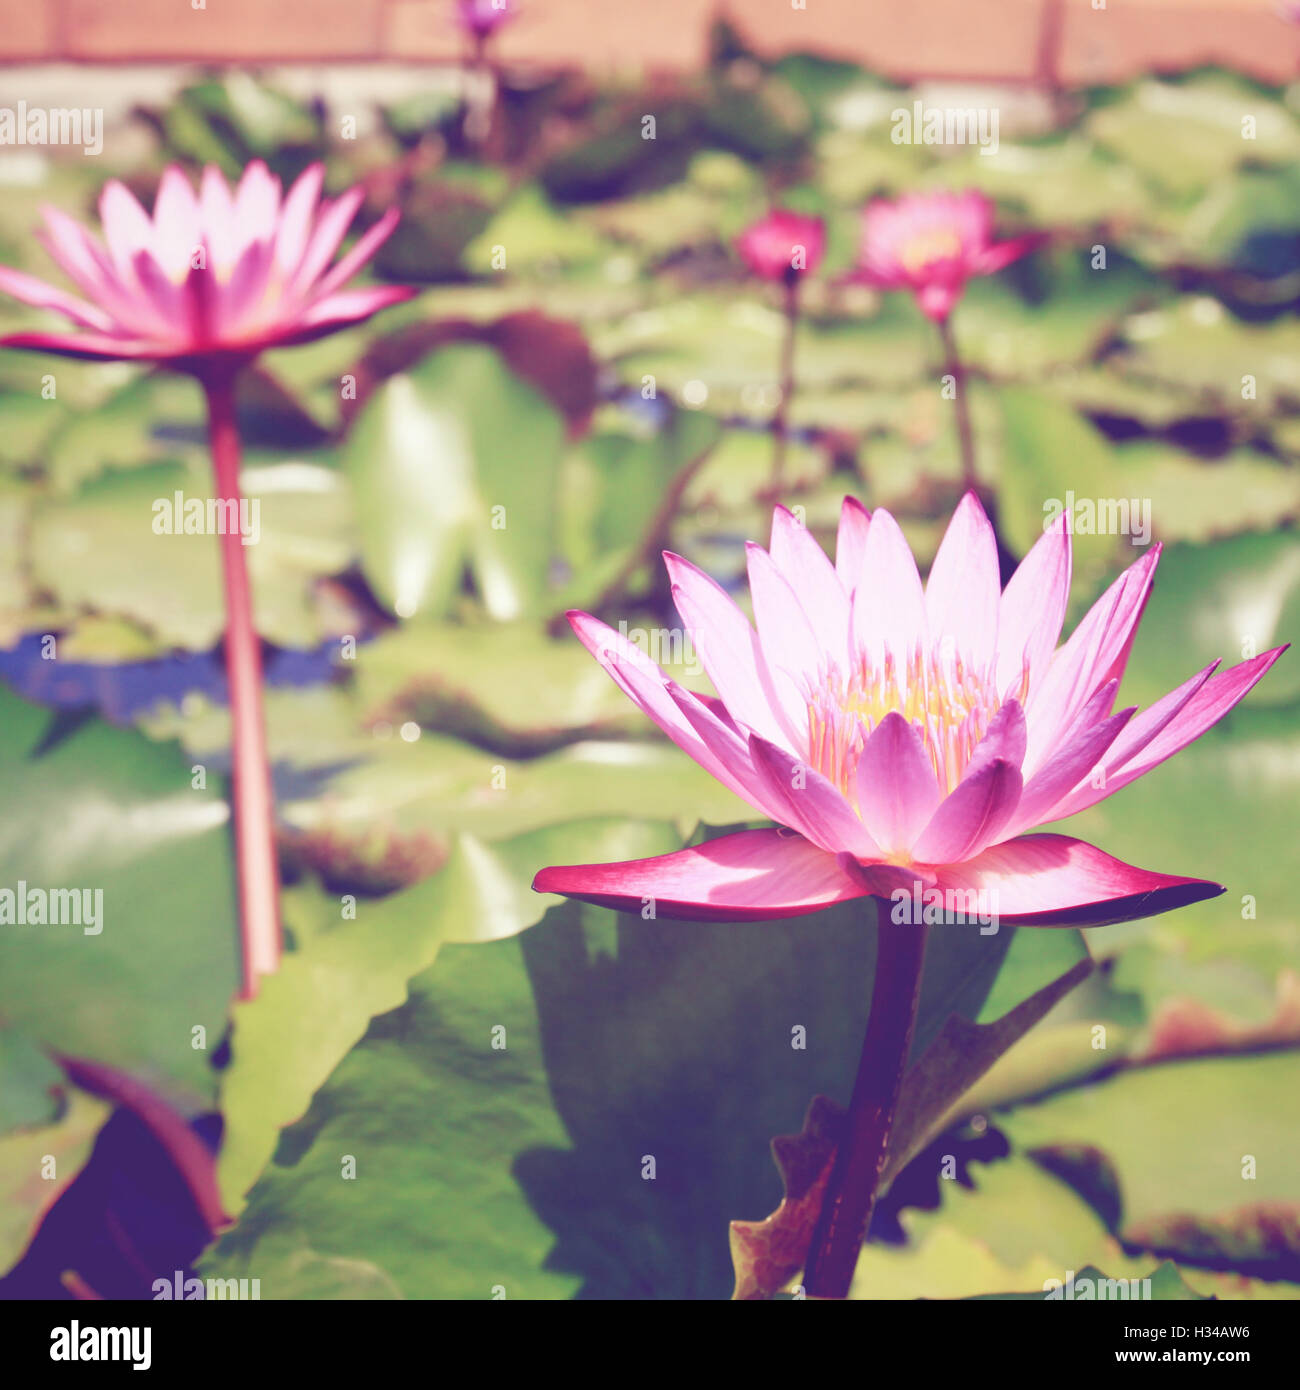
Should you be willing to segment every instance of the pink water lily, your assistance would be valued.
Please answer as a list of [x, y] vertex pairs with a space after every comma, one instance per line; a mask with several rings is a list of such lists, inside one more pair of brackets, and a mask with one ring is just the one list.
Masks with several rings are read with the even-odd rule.
[[907, 194], [895, 200], [874, 199], [863, 211], [856, 277], [881, 289], [913, 291], [923, 312], [934, 321], [945, 321], [971, 277], [995, 273], [1040, 243], [1041, 235], [1029, 235], [1000, 242], [993, 241], [993, 206], [985, 196], [972, 190], [960, 193], [940, 191]]
[[78, 358], [144, 360], [198, 370], [208, 370], [215, 359], [248, 360], [263, 349], [307, 341], [360, 321], [413, 295], [409, 287], [344, 288], [392, 232], [400, 214], [392, 208], [337, 262], [330, 265], [363, 200], [363, 190], [355, 186], [334, 199], [322, 201], [323, 167], [313, 163], [282, 198], [281, 184], [261, 161], [254, 161], [233, 190], [216, 167], [204, 168], [197, 194], [178, 165], [164, 170], [151, 217], [121, 181], [109, 180], [98, 200], [103, 239], [54, 207], [43, 208], [45, 226], [38, 237], [81, 294], [74, 294], [14, 269], [0, 266], [0, 290], [27, 304], [56, 311], [77, 326], [73, 333], [21, 332], [0, 340], [5, 346], [41, 350]]
[[783, 280], [801, 273], [811, 273], [818, 268], [825, 254], [825, 225], [822, 219], [786, 210], [775, 210], [746, 228], [736, 241], [736, 249], [751, 271], [764, 279]]
[[[392, 208], [336, 262], [332, 261], [365, 196], [359, 187], [322, 203], [323, 166], [314, 163], [285, 194], [262, 161], [254, 161], [233, 190], [213, 165], [203, 170], [197, 195], [179, 166], [168, 166], [161, 178], [151, 217], [119, 180], [106, 183], [99, 200], [103, 240], [54, 207], [44, 208], [43, 244], [85, 297], [0, 265], [0, 290], [34, 307], [56, 310], [77, 327], [71, 333], [21, 332], [0, 339], [0, 346], [44, 351], [74, 358], [149, 362], [194, 375], [206, 396], [216, 495], [234, 517], [241, 515], [241, 445], [235, 408], [238, 376], [263, 349], [309, 341], [367, 318], [415, 293], [409, 287], [344, 288], [391, 233], [400, 215]], [[222, 527], [219, 537], [226, 615], [225, 654], [231, 716], [232, 795], [243, 966], [242, 996], [254, 998], [260, 977], [276, 971], [282, 950], [272, 788], [263, 711], [261, 654], [244, 545], [238, 528]]]
[[769, 551], [749, 545], [748, 570], [756, 627], [714, 580], [676, 554], [665, 555], [678, 608], [718, 697], [697, 696], [682, 688], [620, 634], [581, 611], [568, 615], [577, 635], [630, 698], [684, 751], [777, 827], [739, 832], [674, 853], [631, 862], [545, 868], [533, 887], [616, 908], [639, 908], [649, 899], [664, 917], [740, 920], [788, 917], [922, 882], [928, 888], [984, 891], [1006, 925], [1096, 925], [1147, 916], [1222, 893], [1216, 883], [1133, 867], [1076, 837], [1023, 832], [1076, 813], [1121, 789], [1190, 743], [1239, 702], [1285, 649], [1280, 647], [1218, 674], [1213, 663], [1147, 709], [1114, 710], [1116, 694], [1159, 559], [1155, 545], [1111, 585], [1058, 650], [1072, 570], [1067, 514], [1048, 528], [1001, 591], [994, 532], [974, 494], [966, 494], [952, 519], [924, 586], [897, 521], [882, 508], [869, 515], [852, 497], [844, 500], [834, 564], [788, 510], [776, 508]]

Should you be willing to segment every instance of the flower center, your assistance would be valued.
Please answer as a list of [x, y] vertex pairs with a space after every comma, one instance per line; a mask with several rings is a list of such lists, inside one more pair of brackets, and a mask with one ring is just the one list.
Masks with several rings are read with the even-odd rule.
[[916, 234], [903, 243], [898, 252], [898, 259], [909, 273], [920, 273], [935, 262], [959, 258], [961, 253], [961, 242], [955, 230], [945, 227], [937, 227]]
[[[922, 651], [916, 650], [901, 664], [890, 652], [877, 664], [859, 654], [846, 679], [834, 670], [808, 699], [809, 763], [836, 785], [856, 807], [856, 768], [867, 738], [888, 714], [896, 711], [918, 732], [944, 794], [954, 789], [1002, 701], [994, 684], [992, 672], [969, 668], [954, 650]], [[1027, 671], [1016, 690], [1007, 697], [1025, 700]]]

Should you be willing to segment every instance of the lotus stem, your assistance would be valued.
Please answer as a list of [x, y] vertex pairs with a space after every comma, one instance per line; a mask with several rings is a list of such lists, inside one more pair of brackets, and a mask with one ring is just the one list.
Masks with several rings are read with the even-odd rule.
[[774, 444], [772, 487], [774, 494], [782, 482], [789, 431], [788, 422], [789, 412], [795, 389], [794, 361], [796, 340], [800, 309], [799, 300], [799, 278], [797, 272], [791, 272], [785, 283], [784, 311], [785, 325], [780, 366], [779, 397], [772, 425]]
[[979, 492], [975, 466], [975, 445], [967, 392], [967, 373], [959, 354], [949, 317], [944, 317], [938, 324], [945, 355], [945, 373], [954, 377], [955, 404], [960, 456], [964, 489]]
[[870, 1013], [844, 1133], [838, 1146], [805, 1267], [804, 1286], [808, 1297], [843, 1299], [848, 1295], [861, 1246], [866, 1236], [879, 1185], [913, 1032], [920, 993], [926, 928], [918, 924], [894, 924], [881, 919], [878, 924], [875, 975]]
[[[242, 953], [242, 999], [255, 998], [260, 976], [275, 972], [280, 961], [279, 878], [273, 816], [273, 803], [262, 694], [263, 685], [260, 641], [254, 626], [251, 593], [240, 526], [223, 525], [220, 537], [226, 621], [225, 652], [231, 722], [233, 815]], [[235, 411], [234, 371], [208, 373], [202, 380], [208, 405], [210, 438], [220, 516], [240, 516], [240, 444]]]

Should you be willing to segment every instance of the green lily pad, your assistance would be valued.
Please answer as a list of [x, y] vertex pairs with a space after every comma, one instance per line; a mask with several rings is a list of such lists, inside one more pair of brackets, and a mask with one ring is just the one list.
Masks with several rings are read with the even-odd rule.
[[344, 452], [344, 467], [352, 483], [359, 523], [363, 569], [380, 599], [400, 617], [444, 615], [460, 585], [463, 570], [470, 569], [487, 612], [498, 620], [516, 618], [544, 603], [553, 548], [555, 487], [563, 438], [563, 421], [544, 399], [510, 372], [491, 348], [468, 344], [437, 351], [411, 371], [389, 379], [374, 394], [355, 421]]
[[[157, 1078], [193, 1096], [207, 1098], [215, 1086], [209, 1060], [224, 1028], [227, 1003], [237, 983], [238, 945], [227, 806], [214, 786], [196, 790], [189, 764], [170, 749], [92, 719], [44, 745], [50, 715], [1, 690], [0, 709], [8, 736], [0, 748], [7, 798], [0, 824], [0, 886], [17, 896], [20, 883], [40, 892], [49, 910], [72, 920], [59, 925], [0, 924], [0, 1015], [47, 1047]], [[49, 896], [56, 889], [76, 890], [81, 926], [72, 917], [70, 901]]]
[[[726, 1220], [774, 1206], [776, 1175], [766, 1151], [768, 1135], [790, 1124], [814, 1091], [847, 1095], [870, 990], [872, 932], [861, 904], [789, 922], [730, 924], [647, 922], [569, 903], [517, 938], [441, 949], [435, 966], [413, 982], [409, 1004], [376, 1022], [283, 1141], [277, 1161], [254, 1189], [243, 1219], [206, 1262], [212, 1273], [259, 1266], [266, 1287], [291, 1288], [295, 1252], [321, 1251], [381, 1267], [405, 1296], [516, 1297], [723, 1297], [731, 1287]], [[1006, 949], [1006, 934], [939, 933], [929, 959], [916, 1046], [923, 1050], [952, 1011], [977, 1012]], [[357, 1178], [340, 1177], [345, 1154], [355, 1157]]]

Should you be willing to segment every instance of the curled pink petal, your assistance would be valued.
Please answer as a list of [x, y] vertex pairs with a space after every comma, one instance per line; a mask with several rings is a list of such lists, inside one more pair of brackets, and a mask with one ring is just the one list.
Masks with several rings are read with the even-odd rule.
[[696, 920], [760, 920], [804, 915], [867, 895], [865, 886], [839, 866], [835, 856], [820, 850], [801, 837], [786, 830], [742, 831], [667, 855], [620, 863], [549, 867], [538, 872], [532, 885], [537, 892], [559, 894], [619, 910], [641, 912], [652, 906], [656, 917]]
[[1131, 866], [1084, 841], [1053, 833], [1020, 837], [989, 849], [969, 862], [944, 868], [937, 877], [941, 888], [982, 892], [996, 913], [1000, 924], [1008, 926], [1098, 926], [1150, 916], [1222, 894], [1223, 886], [1206, 880], [1152, 872]]
[[931, 865], [959, 863], [976, 855], [989, 844], [994, 843], [1014, 812], [1022, 790], [1022, 777], [1018, 767], [1002, 758], [984, 764], [960, 783], [941, 804], [912, 848], [912, 857], [916, 863]]
[[111, 329], [113, 320], [93, 305], [25, 273], [6, 267], [0, 267], [0, 290], [33, 307], [53, 309], [80, 326], [103, 332]]
[[780, 801], [784, 808], [781, 823], [797, 831], [819, 847], [833, 853], [846, 852], [860, 859], [878, 857], [880, 851], [861, 821], [840, 793], [822, 774], [758, 735], [750, 735], [751, 760], [762, 780], [770, 801]]

